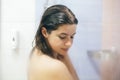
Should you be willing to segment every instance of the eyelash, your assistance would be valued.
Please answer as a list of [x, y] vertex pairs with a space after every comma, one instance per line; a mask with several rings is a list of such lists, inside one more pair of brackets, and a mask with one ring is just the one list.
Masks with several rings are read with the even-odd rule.
[[73, 37], [75, 36], [71, 36], [71, 39], [75, 38]]
[[[66, 39], [66, 37], [63, 37], [59, 36], [60, 39]], [[72, 39], [75, 37], [73, 36], [69, 37]]]
[[59, 36], [60, 39], [65, 39], [67, 37], [63, 37]]

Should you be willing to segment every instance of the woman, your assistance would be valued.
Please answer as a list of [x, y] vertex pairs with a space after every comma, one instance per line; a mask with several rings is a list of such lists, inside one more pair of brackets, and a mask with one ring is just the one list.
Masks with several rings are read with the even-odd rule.
[[55, 5], [50, 7], [44, 12], [44, 13], [41, 20], [40, 24], [35, 36], [35, 45], [32, 51], [31, 58], [30, 56], [29, 72], [28, 76], [29, 80], [79, 80], [74, 68], [69, 58], [67, 53], [73, 42], [73, 39], [76, 32], [76, 28], [78, 21], [75, 16], [70, 9], [63, 5]]

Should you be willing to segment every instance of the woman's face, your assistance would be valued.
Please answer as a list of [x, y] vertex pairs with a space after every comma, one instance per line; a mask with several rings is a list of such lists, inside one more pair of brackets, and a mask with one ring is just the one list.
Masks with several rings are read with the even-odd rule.
[[67, 54], [68, 50], [71, 46], [72, 45], [74, 36], [76, 32], [76, 24], [71, 25], [67, 24], [65, 25], [60, 26], [57, 30], [52, 31], [51, 33], [46, 36], [48, 37], [46, 37], [48, 41], [54, 52], [55, 53], [59, 53], [59, 54], [64, 56], [65, 55]]

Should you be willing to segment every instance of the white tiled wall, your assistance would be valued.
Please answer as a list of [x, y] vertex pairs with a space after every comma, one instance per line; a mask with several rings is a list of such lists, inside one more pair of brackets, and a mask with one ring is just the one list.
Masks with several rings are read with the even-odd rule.
[[[1, 47], [0, 58], [1, 64], [0, 62], [1, 69], [0, 73], [3, 73], [0, 76], [1, 79], [0, 80], [27, 80], [27, 72], [26, 68], [27, 66], [27, 62], [32, 45], [33, 38], [35, 25], [35, 1], [33, 0], [1, 0], [1, 4], [3, 5], [0, 5], [1, 9], [1, 15], [0, 17], [1, 21], [1, 25], [0, 29], [1, 29], [0, 33], [1, 41]], [[18, 45], [17, 50], [13, 50], [12, 47], [12, 42], [11, 44], [12, 38], [12, 29], [14, 29], [18, 30], [19, 35], [18, 38], [19, 42], [18, 40], [19, 47]]]

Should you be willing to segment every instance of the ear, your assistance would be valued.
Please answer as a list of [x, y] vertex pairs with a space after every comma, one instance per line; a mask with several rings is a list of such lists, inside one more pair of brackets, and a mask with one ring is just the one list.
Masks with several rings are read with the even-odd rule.
[[45, 27], [42, 27], [42, 31], [41, 29], [42, 33], [42, 34], [46, 39], [48, 36], [48, 35], [47, 31]]

